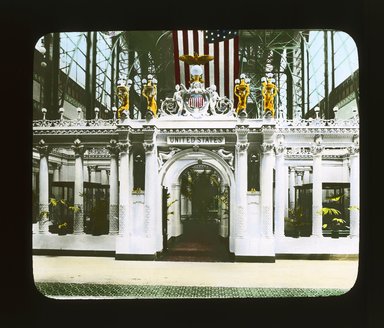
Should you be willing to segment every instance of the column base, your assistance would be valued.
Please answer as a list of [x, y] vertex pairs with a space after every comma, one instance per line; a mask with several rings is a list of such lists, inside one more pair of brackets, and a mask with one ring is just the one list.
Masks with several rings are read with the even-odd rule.
[[235, 256], [235, 262], [250, 262], [267, 263], [275, 263], [275, 256]]
[[158, 251], [156, 248], [156, 242], [155, 238], [149, 238], [126, 235], [117, 235], [116, 238], [116, 255], [120, 256], [123, 255], [129, 255], [130, 258], [131, 255], [144, 256], [144, 257], [148, 256], [152, 256]]
[[115, 257], [115, 259], [118, 260], [129, 260], [133, 261], [137, 260], [141, 261], [144, 260], [151, 261], [155, 260], [157, 256], [155, 252], [155, 254], [117, 254], [116, 252]]

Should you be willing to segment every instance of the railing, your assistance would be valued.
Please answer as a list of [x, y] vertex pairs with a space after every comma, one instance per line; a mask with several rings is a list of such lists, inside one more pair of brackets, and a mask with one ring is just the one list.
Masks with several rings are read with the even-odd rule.
[[45, 119], [41, 120], [34, 120], [32, 124], [33, 128], [37, 127], [56, 128], [73, 128], [96, 127], [112, 127], [118, 124], [119, 120], [115, 119], [110, 119], [106, 120], [102, 119], [94, 119], [88, 120], [82, 119], [68, 120], [64, 119], [54, 120], [48, 120]]

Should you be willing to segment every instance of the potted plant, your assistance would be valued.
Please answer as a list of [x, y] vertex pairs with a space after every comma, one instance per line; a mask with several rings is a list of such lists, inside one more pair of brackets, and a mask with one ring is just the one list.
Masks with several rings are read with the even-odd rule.
[[288, 209], [288, 217], [285, 218], [285, 222], [287, 223], [288, 229], [289, 230], [292, 237], [296, 238], [300, 237], [300, 229], [303, 225], [303, 214], [301, 209], [300, 208], [297, 208], [293, 209]]
[[58, 235], [66, 235], [67, 233], [67, 222], [63, 222], [65, 223], [60, 224], [57, 226], [58, 230]]
[[341, 216], [341, 212], [337, 209], [335, 208], [323, 207], [321, 211], [324, 216], [328, 216], [331, 218], [330, 219], [329, 223], [326, 223], [322, 225], [323, 229], [327, 229], [327, 228], [331, 229], [331, 237], [334, 238], [339, 238], [341, 228], [342, 229], [347, 228], [346, 225], [346, 221], [339, 216]]

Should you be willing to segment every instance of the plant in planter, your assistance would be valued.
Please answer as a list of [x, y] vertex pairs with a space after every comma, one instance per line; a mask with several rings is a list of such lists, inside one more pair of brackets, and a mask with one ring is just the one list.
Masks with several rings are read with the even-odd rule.
[[323, 229], [325, 229], [330, 228], [332, 232], [331, 233], [332, 238], [338, 238], [340, 230], [346, 228], [346, 222], [344, 219], [340, 218], [341, 212], [334, 208], [323, 207], [321, 211], [323, 215], [326, 215], [331, 216], [330, 223], [326, 223], [322, 225]]
[[297, 208], [293, 209], [288, 209], [288, 217], [285, 218], [285, 222], [287, 223], [287, 230], [289, 230], [292, 237], [297, 238], [300, 236], [300, 229], [303, 225], [303, 213], [301, 209], [302, 208]]
[[323, 229], [331, 229], [331, 238], [339, 238], [340, 230], [348, 229], [347, 222], [343, 219], [342, 212], [337, 208], [342, 208], [342, 206], [339, 202], [344, 196], [343, 194], [326, 198], [332, 207], [323, 207], [320, 211], [323, 216], [323, 219], [327, 222], [322, 225]]
[[74, 205], [70, 205], [65, 199], [62, 199], [58, 200], [54, 198], [50, 198], [50, 204], [51, 210], [53, 213], [53, 217], [52, 219], [53, 223], [50, 227], [49, 229], [51, 233], [57, 233], [61, 235], [66, 234], [67, 234], [68, 230], [69, 227], [67, 222], [62, 220], [60, 212], [60, 207], [64, 207], [73, 212], [74, 213], [81, 211], [79, 207]]
[[61, 235], [66, 235], [67, 233], [67, 226], [68, 226], [67, 222], [63, 222], [65, 223], [60, 224], [57, 226], [58, 230], [58, 234]]

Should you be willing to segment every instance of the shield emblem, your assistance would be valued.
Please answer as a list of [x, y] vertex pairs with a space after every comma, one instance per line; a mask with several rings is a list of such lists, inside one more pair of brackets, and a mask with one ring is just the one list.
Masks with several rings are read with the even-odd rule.
[[203, 107], [205, 103], [205, 99], [204, 99], [203, 95], [199, 94], [192, 94], [189, 99], [188, 102], [189, 107], [192, 108], [199, 108], [199, 109]]

